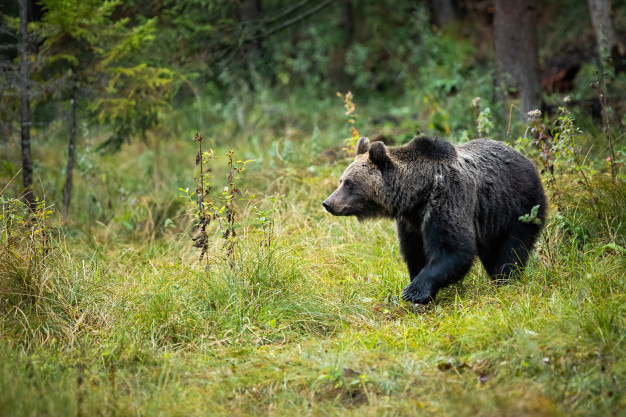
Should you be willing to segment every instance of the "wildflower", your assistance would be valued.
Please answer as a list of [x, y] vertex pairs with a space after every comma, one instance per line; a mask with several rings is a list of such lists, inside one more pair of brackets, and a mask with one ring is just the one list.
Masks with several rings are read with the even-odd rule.
[[541, 111], [537, 109], [535, 110], [529, 111], [527, 114], [530, 120], [534, 121], [538, 121], [541, 116]]

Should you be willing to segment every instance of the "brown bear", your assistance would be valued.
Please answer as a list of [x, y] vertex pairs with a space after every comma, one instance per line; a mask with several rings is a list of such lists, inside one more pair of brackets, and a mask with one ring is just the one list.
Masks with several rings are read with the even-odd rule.
[[388, 147], [381, 142], [369, 143], [369, 138], [360, 138], [357, 143], [355, 160], [348, 167], [340, 179], [339, 187], [322, 203], [327, 211], [336, 216], [355, 216], [361, 221], [368, 218], [387, 217], [395, 220], [401, 252], [408, 267], [411, 282], [403, 291], [402, 298], [413, 303], [425, 304], [434, 299], [439, 289], [459, 281], [468, 273], [477, 255], [494, 282], [505, 281], [524, 267], [545, 220], [547, 202], [539, 175], [533, 163], [516, 151], [502, 143], [488, 139], [476, 139], [456, 147], [439, 138], [417, 137], [404, 146]]

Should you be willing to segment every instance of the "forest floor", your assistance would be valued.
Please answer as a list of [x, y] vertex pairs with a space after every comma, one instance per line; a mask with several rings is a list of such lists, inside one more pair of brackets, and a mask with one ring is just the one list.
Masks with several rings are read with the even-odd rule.
[[[335, 162], [310, 156], [323, 154], [307, 136], [299, 142], [297, 132], [264, 154], [244, 149], [242, 158], [257, 159], [242, 175], [258, 197], [240, 203], [234, 259], [227, 261], [219, 227], [209, 233], [209, 267], [198, 261], [200, 255], [190, 238], [191, 222], [177, 188], [193, 188], [193, 164], [158, 187], [147, 186], [158, 173], [149, 169], [151, 153], [145, 144], [129, 144], [117, 158], [102, 157], [100, 169], [78, 179], [76, 216], [63, 221], [54, 210], [36, 233], [7, 220], [12, 211], [8, 198], [3, 197], [3, 239], [0, 266], [0, 416], [245, 415], [354, 415], [521, 416], [626, 415], [626, 258], [623, 252], [626, 185], [621, 180], [614, 195], [606, 169], [591, 180], [598, 203], [592, 205], [578, 177], [564, 175], [550, 188], [551, 214], [526, 271], [518, 282], [495, 288], [478, 262], [462, 283], [441, 291], [435, 304], [413, 308], [398, 298], [409, 279], [398, 249], [393, 223], [383, 220], [364, 223], [328, 215], [320, 204], [332, 191], [350, 159], [340, 155]], [[168, 155], [168, 170], [194, 160], [194, 143], [163, 143], [162, 155]], [[212, 181], [220, 195], [225, 170], [216, 167]], [[139, 170], [134, 191], [119, 185]]]

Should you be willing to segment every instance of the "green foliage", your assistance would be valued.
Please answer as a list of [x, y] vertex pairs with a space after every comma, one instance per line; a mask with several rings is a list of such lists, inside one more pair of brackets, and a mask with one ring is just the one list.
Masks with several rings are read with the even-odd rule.
[[523, 215], [518, 218], [519, 221], [526, 224], [531, 224], [540, 225], [542, 224], [541, 219], [537, 218], [538, 212], [539, 207], [540, 209], [540, 205], [536, 205], [532, 207], [531, 212]]
[[489, 137], [492, 132], [494, 128], [491, 111], [489, 107], [481, 107], [480, 102], [481, 101], [480, 97], [477, 97], [472, 100], [472, 107], [476, 109], [476, 123], [477, 137]]
[[[203, 261], [204, 257], [207, 253], [209, 242], [208, 229], [211, 225], [220, 215], [220, 211], [210, 198], [211, 186], [210, 178], [212, 178], [212, 168], [208, 166], [205, 169], [204, 164], [208, 164], [211, 160], [215, 158], [215, 154], [212, 149], [208, 152], [202, 152], [202, 146], [203, 138], [197, 131], [194, 137], [194, 141], [198, 142], [199, 149], [196, 158], [196, 164], [199, 168], [199, 175], [196, 179], [197, 184], [195, 194], [195, 201], [193, 195], [189, 194], [188, 189], [178, 189], [185, 192], [185, 196], [194, 209], [194, 214], [198, 221], [196, 233], [198, 235], [193, 238], [194, 246], [201, 249], [200, 260]], [[208, 269], [208, 258], [206, 258], [206, 266]]]
[[[260, 245], [263, 248], [270, 249], [276, 237], [275, 232], [277, 223], [280, 221], [279, 212], [277, 205], [279, 202], [285, 195], [280, 195], [276, 194], [266, 198], [267, 203], [270, 207], [261, 210], [257, 205], [253, 205], [252, 208], [255, 216], [255, 220], [259, 223], [254, 227], [261, 233], [262, 239]], [[255, 198], [251, 195], [251, 199]]]
[[79, 84], [85, 88], [97, 79], [103, 57], [113, 41], [124, 28], [125, 21], [112, 22], [111, 17], [116, 7], [120, 5], [119, 1], [101, 1], [89, 0], [85, 1], [69, 0], [43, 0], [42, 5], [44, 12], [42, 20], [31, 25], [33, 33], [43, 41], [38, 53], [39, 62], [39, 71], [44, 81], [54, 85], [49, 79], [52, 73], [57, 79], [55, 83], [62, 82], [69, 85], [70, 72], [80, 74]]
[[156, 41], [148, 47], [147, 56], [154, 58], [168, 56], [178, 72], [191, 76], [194, 74], [212, 72], [216, 69], [212, 65], [219, 62], [207, 62], [207, 55], [208, 51], [221, 52], [216, 50], [223, 46], [236, 42], [236, 8], [235, 4], [226, 0], [197, 0], [182, 2], [167, 0], [152, 9], [140, 1], [130, 1], [125, 3], [130, 15], [139, 15], [151, 18], [158, 16], [158, 29], [154, 34]]
[[139, 52], [155, 39], [156, 19], [150, 19], [126, 32], [124, 38], [103, 57], [102, 65], [108, 73], [107, 81], [102, 93], [89, 107], [96, 112], [98, 121], [112, 126], [113, 134], [104, 145], [119, 149], [122, 143], [129, 141], [131, 137], [139, 136], [144, 140], [147, 131], [156, 127], [162, 118], [162, 112], [170, 108], [170, 102], [173, 96], [178, 78], [175, 72], [165, 67], [149, 65], [143, 62], [134, 65], [133, 55]]
[[615, 165], [617, 172], [617, 176], [621, 181], [626, 181], [626, 172], [624, 168], [626, 164], [626, 146], [622, 146], [616, 153]]
[[597, 172], [585, 165], [581, 155], [581, 148], [582, 133], [581, 129], [575, 125], [575, 119], [571, 112], [565, 106], [559, 108], [559, 115], [555, 122], [555, 126], [552, 132], [554, 142], [552, 148], [555, 169], [560, 170], [566, 169], [571, 167], [592, 179]]
[[87, 108], [97, 115], [97, 122], [108, 124], [113, 132], [106, 144], [117, 148], [132, 137], [139, 135], [145, 137], [146, 131], [157, 125], [163, 110], [167, 109], [172, 96], [177, 75], [171, 70], [159, 65], [151, 65], [139, 58], [148, 45], [156, 39], [157, 19], [144, 19], [140, 22], [132, 24], [129, 18], [114, 19], [113, 15], [123, 5], [119, 0], [109, 1], [44, 0], [41, 5], [44, 11], [43, 20], [32, 24], [33, 33], [44, 42], [38, 52], [39, 65], [38, 72], [42, 83], [52, 86], [47, 88], [64, 98], [77, 95], [74, 89], [78, 89], [78, 98], [92, 97]]
[[125, 142], [137, 135], [145, 139], [146, 131], [156, 127], [162, 117], [162, 112], [168, 109], [173, 92], [173, 88], [176, 77], [172, 71], [165, 68], [158, 68], [150, 67], [145, 64], [141, 64], [131, 67], [110, 67], [110, 77], [105, 89], [106, 93], [91, 104], [91, 108], [97, 111], [97, 117], [99, 122], [108, 124], [113, 127], [114, 135], [105, 143], [118, 149]]
[[[225, 241], [224, 246], [226, 256], [229, 260], [229, 263], [233, 268], [235, 260], [235, 248], [237, 232], [236, 231], [236, 219], [238, 211], [234, 204], [235, 196], [243, 197], [242, 191], [237, 187], [237, 183], [242, 181], [242, 174], [245, 170], [248, 163], [252, 162], [252, 160], [242, 161], [241, 160], [234, 162], [234, 149], [230, 149], [226, 155], [227, 159], [228, 175], [224, 189], [221, 196], [221, 200], [224, 205], [219, 209], [218, 214], [223, 214], [223, 222], [220, 224], [223, 231], [222, 237]], [[238, 167], [236, 164], [240, 164]]]
[[110, 49], [105, 52], [101, 64], [105, 68], [110, 66], [115, 68], [115, 65], [125, 61], [134, 54], [140, 53], [155, 40], [155, 33], [157, 29], [157, 18], [148, 19], [137, 25], [124, 30], [123, 25], [128, 25], [128, 19], [123, 19], [115, 22], [115, 28], [117, 33], [109, 35], [117, 42], [110, 45]]
[[[83, 42], [87, 45], [94, 45], [99, 41], [100, 31], [110, 24], [110, 18], [116, 7], [122, 3], [118, 0], [95, 1], [59, 0], [42, 0], [41, 5], [44, 12], [42, 22], [34, 25], [45, 41], [41, 48], [44, 52], [58, 48], [57, 43], [63, 39], [69, 37], [75, 42]], [[64, 49], [69, 46], [64, 45]]]
[[[236, 195], [242, 200], [251, 200], [254, 196], [245, 197], [249, 195], [247, 190], [242, 193], [238, 186], [243, 180], [242, 174], [246, 170], [246, 166], [254, 160], [234, 161], [234, 148], [226, 153], [227, 164], [227, 173], [226, 185], [218, 198], [212, 198], [211, 192], [216, 185], [209, 180], [213, 177], [213, 168], [207, 164], [217, 158], [213, 149], [208, 152], [202, 152], [202, 146], [203, 138], [197, 131], [194, 140], [198, 143], [199, 148], [196, 158], [196, 165], [199, 169], [199, 174], [196, 178], [197, 185], [195, 194], [190, 194], [187, 189], [178, 188], [185, 193], [184, 197], [193, 208], [191, 212], [197, 220], [195, 237], [193, 237], [194, 247], [201, 249], [200, 260], [206, 262], [205, 267], [208, 271], [210, 267], [208, 255], [209, 241], [209, 229], [211, 225], [217, 223], [222, 232], [221, 236], [224, 241], [223, 248], [227, 261], [232, 268], [235, 264], [235, 248], [237, 240], [237, 216], [240, 212], [235, 205]], [[262, 219], [263, 228], [269, 227], [273, 230], [273, 220]], [[269, 233], [269, 229], [264, 233]]]

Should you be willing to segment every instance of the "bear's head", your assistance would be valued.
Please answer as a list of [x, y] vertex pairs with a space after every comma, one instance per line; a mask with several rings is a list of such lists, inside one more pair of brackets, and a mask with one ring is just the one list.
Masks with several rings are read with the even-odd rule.
[[338, 216], [355, 216], [361, 221], [365, 219], [392, 215], [384, 202], [384, 179], [383, 174], [392, 167], [393, 163], [387, 152], [386, 146], [381, 142], [370, 143], [368, 138], [363, 137], [358, 140], [356, 148], [356, 156], [354, 162], [350, 164], [341, 177], [339, 187], [322, 203], [329, 213]]

